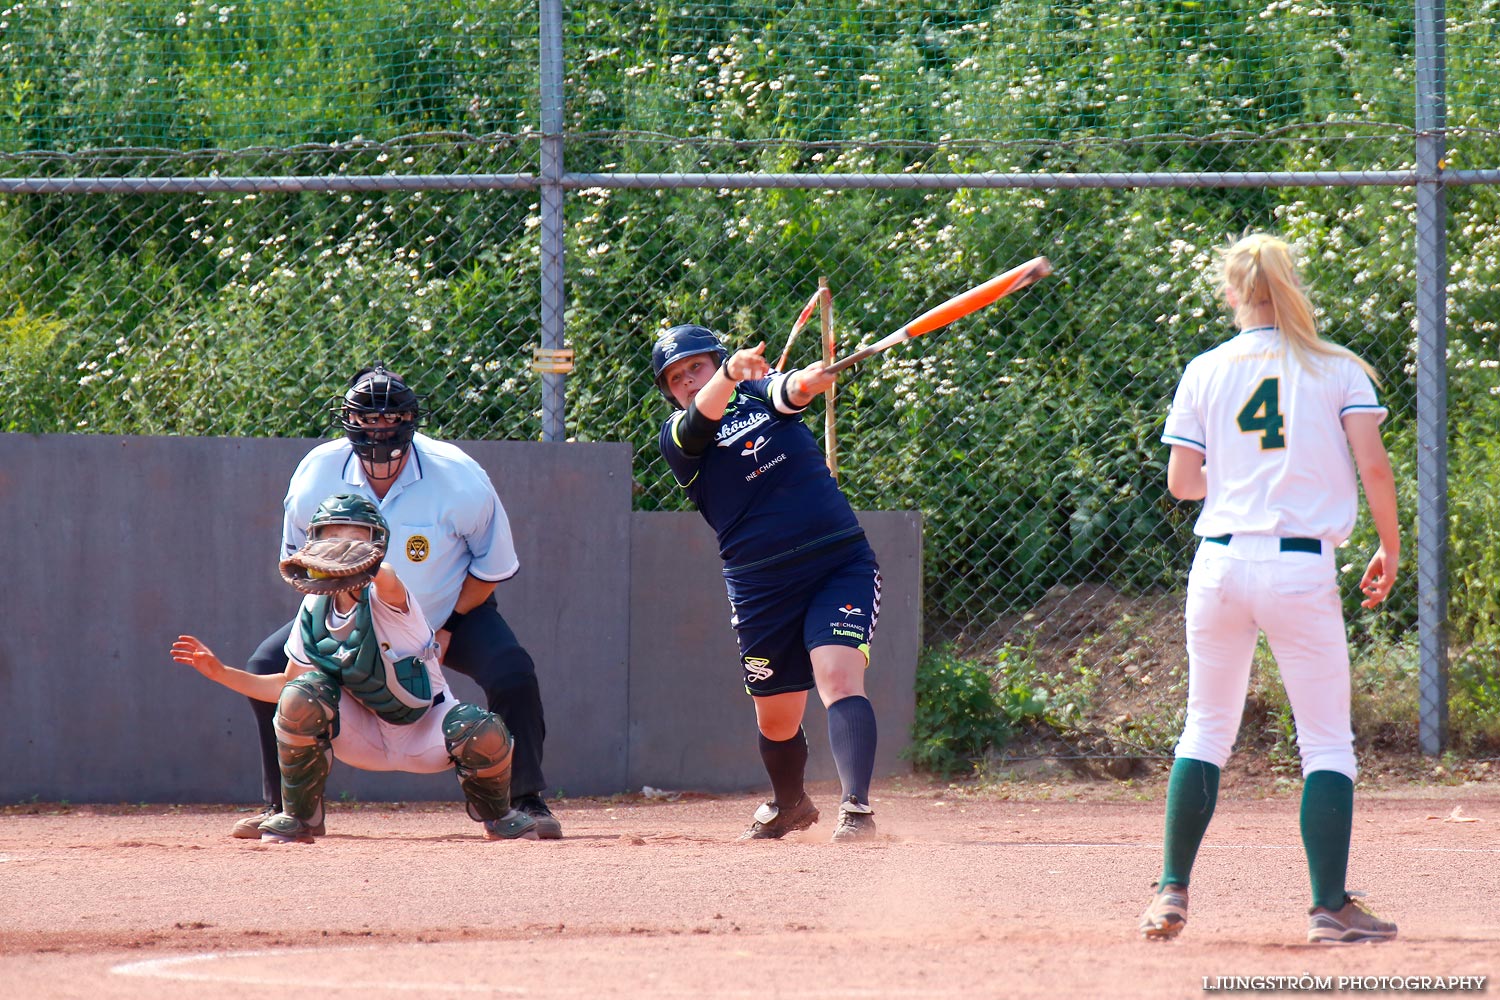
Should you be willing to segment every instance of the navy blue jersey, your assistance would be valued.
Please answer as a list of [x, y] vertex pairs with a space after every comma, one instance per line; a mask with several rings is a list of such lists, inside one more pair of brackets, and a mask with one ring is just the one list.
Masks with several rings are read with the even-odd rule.
[[801, 410], [783, 412], [774, 401], [782, 375], [739, 383], [717, 428], [714, 444], [701, 455], [684, 454], [675, 432], [686, 411], [678, 411], [665, 421], [658, 444], [676, 479], [716, 533], [721, 557], [729, 570], [771, 563], [790, 554], [863, 533], [851, 508], [829, 471], [814, 436], [800, 418]]

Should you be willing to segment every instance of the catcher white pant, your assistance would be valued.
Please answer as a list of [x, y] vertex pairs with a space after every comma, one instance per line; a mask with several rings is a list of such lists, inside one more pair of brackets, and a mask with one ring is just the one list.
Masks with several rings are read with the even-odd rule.
[[1186, 614], [1189, 673], [1188, 717], [1175, 754], [1223, 767], [1229, 757], [1241, 721], [1258, 632], [1264, 632], [1279, 669], [1293, 711], [1303, 774], [1326, 770], [1357, 777], [1350, 717], [1350, 671], [1334, 548], [1324, 540], [1321, 554], [1282, 550], [1280, 538], [1234, 534], [1226, 545], [1205, 540], [1198, 548], [1189, 578]]
[[332, 741], [332, 749], [336, 759], [355, 768], [372, 771], [397, 771], [413, 773], [437, 773], [452, 769], [454, 765], [446, 746], [443, 733], [443, 719], [456, 702], [448, 693], [442, 702], [431, 707], [417, 722], [407, 725], [395, 725], [384, 721], [346, 692], [340, 697], [338, 734]]

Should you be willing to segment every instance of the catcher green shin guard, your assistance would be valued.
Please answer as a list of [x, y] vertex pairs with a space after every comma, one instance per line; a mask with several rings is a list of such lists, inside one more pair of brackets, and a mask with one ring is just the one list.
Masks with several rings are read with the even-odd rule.
[[480, 822], [500, 819], [510, 811], [510, 784], [513, 740], [497, 716], [473, 704], [461, 703], [452, 707], [443, 720], [443, 735], [448, 752], [455, 765], [469, 815]]
[[338, 684], [320, 672], [314, 671], [295, 678], [282, 689], [274, 722], [281, 775], [283, 812], [309, 826], [322, 824], [324, 792], [331, 767], [331, 732], [340, 693]]

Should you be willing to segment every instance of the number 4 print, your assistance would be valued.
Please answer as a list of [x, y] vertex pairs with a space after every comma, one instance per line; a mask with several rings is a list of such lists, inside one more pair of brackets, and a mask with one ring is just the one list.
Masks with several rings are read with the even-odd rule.
[[1279, 377], [1264, 378], [1237, 415], [1237, 425], [1243, 433], [1261, 433], [1260, 450], [1276, 450], [1284, 448], [1286, 444], [1282, 429], [1285, 421], [1279, 410]]

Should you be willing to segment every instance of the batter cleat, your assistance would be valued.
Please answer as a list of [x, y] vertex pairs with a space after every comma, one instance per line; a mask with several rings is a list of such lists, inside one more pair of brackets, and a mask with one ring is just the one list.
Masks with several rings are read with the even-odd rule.
[[783, 810], [774, 802], [766, 802], [757, 809], [751, 827], [739, 836], [738, 840], [780, 839], [789, 833], [807, 829], [818, 821], [820, 812], [805, 793], [794, 806]]
[[242, 818], [235, 822], [232, 828], [231, 834], [233, 838], [239, 839], [258, 840], [261, 836], [260, 826], [275, 815], [278, 811], [268, 806], [259, 812]]
[[497, 819], [483, 821], [486, 839], [493, 840], [511, 840], [522, 839], [535, 840], [540, 837], [538, 821], [532, 816], [513, 807], [508, 813]]
[[264, 842], [283, 844], [297, 843], [312, 844], [316, 837], [324, 835], [327, 831], [323, 822], [309, 823], [281, 811], [266, 820], [260, 826], [260, 839]]
[[1397, 924], [1379, 918], [1354, 897], [1359, 894], [1346, 893], [1344, 905], [1338, 910], [1315, 906], [1309, 910], [1308, 941], [1315, 943], [1349, 943], [1391, 940], [1397, 936]]
[[866, 841], [875, 839], [877, 835], [873, 812], [869, 805], [850, 795], [843, 800], [840, 805], [838, 821], [831, 839], [835, 842]]
[[536, 839], [562, 839], [562, 826], [539, 794], [528, 794], [512, 800], [512, 808], [528, 816], [536, 822]]
[[1169, 940], [1176, 937], [1183, 929], [1186, 923], [1189, 897], [1187, 888], [1175, 885], [1161, 886], [1153, 882], [1153, 898], [1140, 919], [1139, 928], [1141, 935], [1149, 940]]

